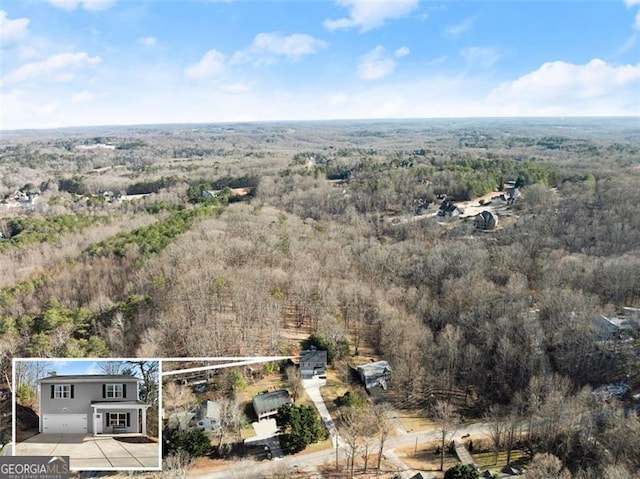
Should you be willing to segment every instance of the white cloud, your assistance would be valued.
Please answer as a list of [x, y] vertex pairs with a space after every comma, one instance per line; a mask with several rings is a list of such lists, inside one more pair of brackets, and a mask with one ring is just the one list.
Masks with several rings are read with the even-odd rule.
[[95, 95], [90, 92], [86, 90], [84, 90], [80, 92], [73, 95], [71, 99], [72, 103], [75, 104], [85, 103], [90, 101], [94, 99]]
[[155, 46], [157, 43], [157, 38], [152, 36], [148, 36], [146, 37], [142, 37], [138, 39], [138, 43], [145, 46], [150, 47]]
[[0, 45], [5, 45], [16, 42], [26, 36], [29, 23], [30, 23], [30, 19], [26, 18], [9, 19], [6, 12], [4, 10], [0, 10]]
[[336, 4], [344, 7], [349, 10], [349, 17], [345, 17], [334, 20], [330, 19], [325, 20], [323, 24], [327, 29], [331, 30], [359, 28], [361, 33], [383, 26], [386, 20], [399, 18], [405, 16], [416, 8], [418, 4], [418, 0], [404, 0], [400, 1], [378, 0], [336, 0]]
[[252, 88], [252, 83], [245, 83], [237, 82], [235, 83], [225, 83], [218, 85], [219, 90], [226, 93], [233, 94], [244, 94], [249, 92]]
[[73, 11], [79, 7], [89, 11], [97, 11], [109, 8], [115, 4], [116, 0], [47, 0], [47, 2], [53, 6], [69, 11]]
[[636, 14], [634, 24], [633, 26], [634, 30], [639, 31], [640, 31], [640, 12], [639, 10]]
[[346, 93], [342, 92], [335, 92], [337, 93], [329, 94], [327, 98], [329, 102], [329, 104], [333, 107], [337, 107], [345, 105], [349, 100], [349, 96]]
[[25, 64], [7, 74], [3, 79], [3, 84], [13, 84], [26, 81], [49, 78], [53, 78], [59, 81], [68, 81], [70, 73], [68, 69], [94, 66], [101, 62], [101, 58], [97, 56], [91, 57], [85, 52], [80, 52], [76, 53], [65, 53], [53, 55], [43, 60]]
[[640, 0], [624, 0], [624, 3], [629, 7], [640, 4]]
[[404, 46], [398, 48], [394, 53], [396, 57], [401, 58], [406, 56], [410, 53], [410, 49], [408, 47]]
[[379, 80], [393, 73], [397, 64], [395, 60], [389, 56], [385, 48], [379, 45], [372, 50], [360, 58], [360, 62], [358, 66], [358, 74], [361, 79], [367, 81]]
[[594, 59], [584, 65], [579, 65], [558, 61], [543, 64], [540, 68], [513, 81], [506, 82], [493, 89], [488, 98], [489, 103], [506, 105], [508, 111], [515, 111], [522, 115], [609, 115], [632, 114], [637, 114], [637, 94], [640, 83], [640, 64], [613, 66], [599, 59]]
[[490, 48], [480, 47], [467, 47], [460, 50], [462, 57], [466, 60], [469, 67], [486, 69], [492, 67], [498, 60], [500, 56], [496, 51]]
[[471, 17], [459, 23], [454, 25], [448, 26], [444, 29], [444, 35], [450, 37], [454, 37], [459, 36], [468, 31], [472, 28], [475, 21], [475, 17]]
[[235, 53], [233, 57], [233, 62], [238, 63], [253, 62], [257, 64], [264, 63], [272, 63], [279, 57], [284, 57], [291, 61], [299, 61], [302, 57], [313, 54], [327, 45], [324, 41], [318, 40], [307, 34], [303, 34], [297, 33], [289, 35], [275, 33], [260, 33], [256, 35], [251, 45], [243, 50]]
[[190, 66], [186, 69], [185, 73], [188, 78], [201, 80], [211, 78], [219, 75], [224, 71], [225, 65], [224, 67], [225, 55], [214, 49], [207, 51], [199, 62]]

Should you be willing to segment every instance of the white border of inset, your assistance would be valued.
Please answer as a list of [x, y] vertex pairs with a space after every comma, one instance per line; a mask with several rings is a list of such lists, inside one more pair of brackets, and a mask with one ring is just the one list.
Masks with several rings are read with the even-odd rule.
[[159, 358], [114, 358], [110, 357], [106, 358], [98, 358], [94, 357], [84, 358], [37, 358], [29, 357], [27, 358], [15, 357], [12, 360], [12, 382], [11, 386], [12, 396], [12, 448], [11, 450], [12, 456], [16, 456], [16, 390], [15, 364], [17, 361], [26, 362], [35, 362], [39, 361], [54, 362], [58, 361], [71, 362], [88, 362], [129, 361], [146, 361], [158, 363], [158, 409], [157, 413], [158, 429], [158, 467], [137, 467], [121, 468], [115, 467], [94, 469], [96, 468], [80, 468], [70, 467], [70, 471], [150, 471], [163, 471], [162, 452], [162, 420], [161, 416], [162, 406], [162, 365], [163, 359]]

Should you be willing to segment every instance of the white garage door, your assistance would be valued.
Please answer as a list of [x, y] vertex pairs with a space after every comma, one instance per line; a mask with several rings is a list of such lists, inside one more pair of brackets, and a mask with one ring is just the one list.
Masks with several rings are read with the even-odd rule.
[[43, 434], [87, 434], [87, 414], [48, 414], [43, 416]]

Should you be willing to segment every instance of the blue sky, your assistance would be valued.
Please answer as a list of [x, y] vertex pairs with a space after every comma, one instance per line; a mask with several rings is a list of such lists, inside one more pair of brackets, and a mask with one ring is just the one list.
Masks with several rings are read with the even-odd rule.
[[1, 56], [0, 69], [1, 129], [90, 125], [327, 119], [505, 116], [599, 116], [640, 114], [640, 0], [566, 1], [385, 1], [377, 0], [295, 1], [31, 0], [4, 0], [0, 5]]
[[50, 366], [47, 371], [55, 371], [57, 375], [97, 374], [103, 374], [98, 361], [92, 360], [44, 360], [40, 359], [37, 361], [44, 362]]

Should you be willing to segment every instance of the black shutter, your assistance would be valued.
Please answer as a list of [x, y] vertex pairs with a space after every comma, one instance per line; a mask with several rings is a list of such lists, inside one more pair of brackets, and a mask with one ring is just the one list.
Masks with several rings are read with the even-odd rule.
[[126, 398], [127, 397], [126, 388], [126, 384], [123, 384], [123, 398]]
[[72, 384], [70, 388], [70, 396], [72, 400], [74, 397], [74, 385]]
[[103, 399], [106, 398], [106, 384], [103, 384], [102, 387], [102, 397]]
[[51, 387], [51, 397], [52, 399], [55, 398], [55, 385], [52, 384]]
[[130, 427], [131, 425], [131, 416], [129, 412], [125, 413], [127, 414], [127, 427]]

